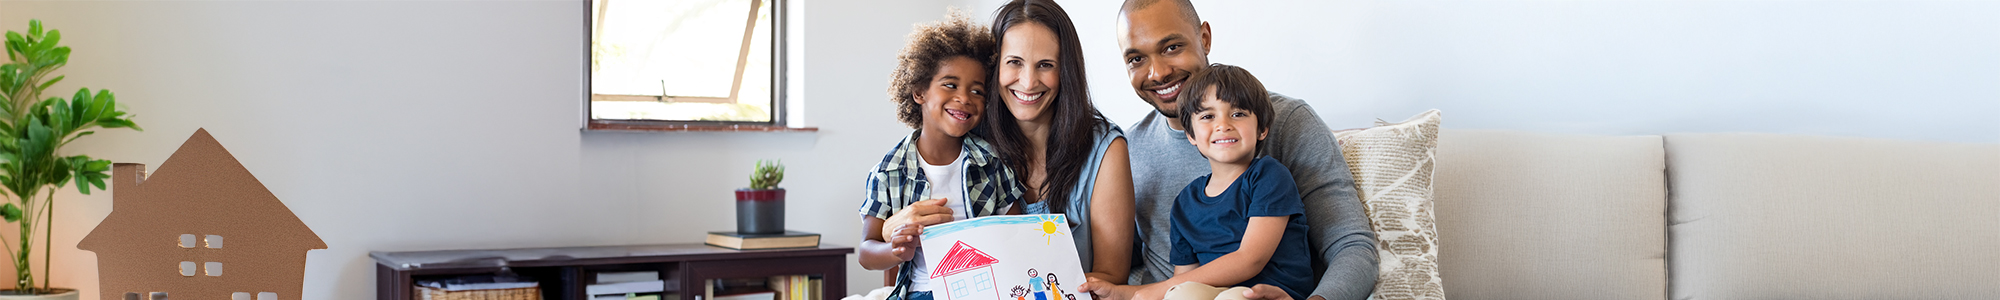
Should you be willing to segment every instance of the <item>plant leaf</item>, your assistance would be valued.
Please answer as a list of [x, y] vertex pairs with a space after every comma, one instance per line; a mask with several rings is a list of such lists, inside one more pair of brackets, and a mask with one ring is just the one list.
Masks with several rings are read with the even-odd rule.
[[0, 217], [4, 217], [7, 222], [17, 222], [22, 216], [22, 210], [16, 205], [12, 203], [7, 203], [3, 205], [0, 205]]

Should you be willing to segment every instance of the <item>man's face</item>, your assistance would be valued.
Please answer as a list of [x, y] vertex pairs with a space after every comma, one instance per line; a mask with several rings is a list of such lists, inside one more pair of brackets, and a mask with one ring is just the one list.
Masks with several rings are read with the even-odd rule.
[[1129, 78], [1135, 91], [1140, 99], [1154, 106], [1161, 114], [1171, 118], [1179, 118], [1177, 97], [1184, 91], [1179, 87], [1193, 72], [1208, 64], [1207, 57], [1210, 41], [1209, 29], [1207, 22], [1193, 23], [1182, 17], [1181, 9], [1193, 9], [1181, 7], [1176, 1], [1163, 1], [1126, 13], [1121, 16], [1118, 36]]

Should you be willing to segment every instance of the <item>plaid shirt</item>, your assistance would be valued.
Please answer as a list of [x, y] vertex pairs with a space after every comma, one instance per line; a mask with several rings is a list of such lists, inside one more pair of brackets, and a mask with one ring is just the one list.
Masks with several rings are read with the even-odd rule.
[[[918, 153], [915, 141], [916, 136], [914, 132], [898, 143], [870, 172], [865, 187], [864, 203], [859, 210], [863, 215], [887, 219], [903, 208], [915, 202], [931, 198], [931, 183], [921, 167], [923, 163]], [[970, 201], [969, 208], [973, 210], [973, 218], [1003, 213], [998, 210], [1006, 205], [1019, 202], [1024, 191], [1016, 179], [1016, 175], [999, 161], [990, 144], [977, 136], [967, 135], [963, 140], [961, 154], [967, 156], [964, 173], [966, 195]]]

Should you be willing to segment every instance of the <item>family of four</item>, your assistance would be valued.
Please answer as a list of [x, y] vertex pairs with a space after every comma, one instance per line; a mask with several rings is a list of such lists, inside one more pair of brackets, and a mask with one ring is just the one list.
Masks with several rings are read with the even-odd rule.
[[990, 215], [1011, 214], [1065, 214], [1086, 276], [1076, 290], [1102, 300], [1193, 298], [1337, 300], [1365, 298], [1374, 288], [1377, 268], [1375, 238], [1365, 218], [1346, 165], [1328, 128], [1304, 101], [1269, 92], [1244, 68], [1208, 62], [1212, 33], [1187, 0], [1127, 0], [1118, 12], [1117, 37], [1133, 92], [1156, 110], [1125, 130], [1109, 121], [1091, 104], [1077, 32], [1063, 8], [1049, 0], [1015, 0], [996, 10], [992, 26], [980, 26], [960, 15], [919, 27], [901, 53], [888, 90], [901, 121], [915, 129], [870, 170], [861, 211], [864, 234], [859, 262], [868, 270], [886, 270], [897, 290], [892, 299], [931, 300], [933, 287], [919, 256], [921, 231], [927, 226]]

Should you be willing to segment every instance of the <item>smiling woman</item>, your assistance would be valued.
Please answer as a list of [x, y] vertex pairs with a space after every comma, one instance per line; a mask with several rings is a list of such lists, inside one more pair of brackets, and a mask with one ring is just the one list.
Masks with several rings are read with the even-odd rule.
[[590, 11], [591, 41], [588, 110], [590, 129], [624, 129], [652, 126], [757, 125], [783, 125], [781, 94], [783, 81], [773, 74], [782, 74], [782, 24], [782, 0], [636, 1], [630, 0], [592, 0]]

